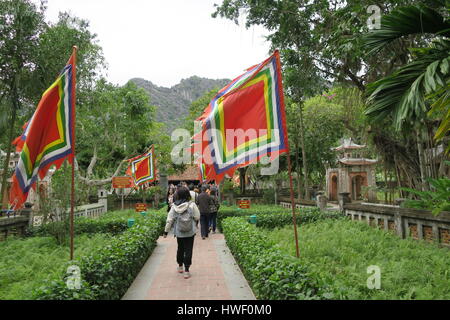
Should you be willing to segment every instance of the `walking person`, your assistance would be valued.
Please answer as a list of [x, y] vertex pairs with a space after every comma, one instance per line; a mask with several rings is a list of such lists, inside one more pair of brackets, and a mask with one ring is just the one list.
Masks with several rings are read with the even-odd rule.
[[165, 227], [164, 238], [166, 238], [170, 230], [174, 227], [174, 235], [177, 239], [177, 245], [178, 245], [176, 258], [178, 265], [177, 271], [180, 273], [184, 273], [184, 278], [186, 279], [190, 278], [190, 272], [189, 270], [192, 263], [192, 259], [194, 239], [196, 232], [196, 221], [198, 222], [200, 218], [200, 213], [196, 204], [191, 199], [189, 189], [181, 186], [177, 191], [177, 200], [175, 200], [170, 211], [169, 211]]
[[209, 229], [210, 207], [212, 203], [212, 199], [211, 198], [207, 192], [207, 190], [206, 186], [202, 186], [200, 195], [197, 197], [198, 201], [198, 206], [200, 213], [200, 222], [201, 236], [203, 240], [208, 237]]
[[217, 189], [214, 187], [212, 187], [210, 192], [210, 196], [212, 200], [212, 203], [210, 207], [210, 219], [209, 228], [212, 232], [214, 235], [216, 232], [216, 224], [218, 211], [220, 207], [220, 206], [217, 194]]
[[198, 206], [198, 191], [196, 191], [196, 189], [194, 185], [195, 184], [190, 184], [189, 187], [191, 197], [191, 201], [194, 201]]
[[174, 200], [174, 195], [175, 191], [174, 188], [170, 188], [172, 187], [168, 188], [168, 192], [166, 197], [166, 201], [168, 208], [167, 207], [167, 212], [169, 212], [173, 204]]

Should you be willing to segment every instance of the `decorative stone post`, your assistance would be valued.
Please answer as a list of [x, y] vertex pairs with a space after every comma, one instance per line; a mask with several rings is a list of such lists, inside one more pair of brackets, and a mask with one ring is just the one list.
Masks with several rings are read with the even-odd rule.
[[104, 213], [106, 213], [108, 209], [107, 203], [108, 203], [107, 199], [107, 195], [108, 195], [106, 190], [104, 189], [99, 189], [98, 194], [98, 203], [104, 205]]
[[319, 192], [316, 198], [317, 207], [322, 211], [325, 211], [327, 207], [327, 198], [324, 194], [324, 192]]
[[166, 173], [159, 172], [159, 183], [163, 197], [165, 197], [168, 191], [168, 178]]
[[342, 212], [344, 212], [344, 205], [347, 203], [351, 203], [351, 200], [349, 196], [351, 194], [348, 192], [342, 192], [338, 194], [338, 199], [339, 207]]
[[32, 208], [33, 204], [28, 202], [27, 201], [24, 205], [24, 208], [20, 210], [20, 216], [24, 216], [28, 218], [28, 226], [31, 227], [33, 226], [33, 215]]

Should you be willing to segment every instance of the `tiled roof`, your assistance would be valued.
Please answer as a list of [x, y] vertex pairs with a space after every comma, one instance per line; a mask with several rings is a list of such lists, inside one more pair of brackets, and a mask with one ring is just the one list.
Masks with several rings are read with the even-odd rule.
[[378, 161], [379, 160], [369, 159], [363, 159], [365, 158], [360, 159], [356, 159], [342, 158], [344, 159], [339, 159], [339, 162], [346, 165], [372, 165], [377, 163]]
[[359, 145], [353, 142], [352, 139], [352, 138], [348, 139], [344, 139], [343, 143], [339, 146], [335, 148], [332, 148], [333, 151], [340, 151], [348, 149], [361, 149], [367, 147], [364, 145]]
[[197, 166], [190, 165], [192, 166], [188, 166], [185, 171], [180, 174], [178, 174], [170, 175], [168, 178], [169, 181], [173, 180], [177, 181], [190, 180], [199, 180], [199, 170]]

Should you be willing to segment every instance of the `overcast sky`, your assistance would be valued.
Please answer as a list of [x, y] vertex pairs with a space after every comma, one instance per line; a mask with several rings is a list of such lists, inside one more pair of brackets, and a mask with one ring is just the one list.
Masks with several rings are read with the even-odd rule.
[[243, 70], [264, 60], [269, 54], [269, 43], [263, 39], [267, 33], [263, 28], [255, 27], [247, 30], [244, 26], [237, 26], [231, 21], [220, 18], [212, 19], [211, 14], [214, 10], [214, 3], [221, 3], [223, 0], [48, 0], [47, 19], [51, 21], [57, 21], [58, 11], [69, 11], [81, 18], [89, 20], [91, 31], [97, 34], [109, 67], [107, 73], [108, 81], [122, 85], [132, 77], [140, 77], [151, 81], [157, 85], [168, 87], [175, 85], [182, 79], [195, 75], [210, 78], [233, 78], [241, 74]]

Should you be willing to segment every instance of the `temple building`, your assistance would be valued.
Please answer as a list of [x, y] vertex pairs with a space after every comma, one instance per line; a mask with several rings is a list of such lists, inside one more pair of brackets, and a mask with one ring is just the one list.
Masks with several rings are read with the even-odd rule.
[[328, 168], [326, 176], [326, 188], [329, 201], [337, 201], [339, 193], [348, 193], [351, 200], [361, 200], [376, 201], [376, 192], [373, 190], [364, 190], [364, 187], [376, 187], [375, 166], [379, 160], [363, 158], [365, 145], [359, 145], [353, 142], [351, 138], [343, 141], [342, 145], [332, 149], [337, 153], [337, 160], [338, 164], [337, 168]]

